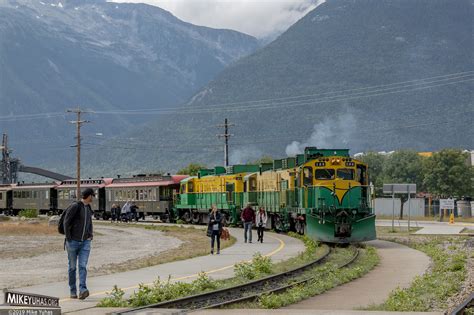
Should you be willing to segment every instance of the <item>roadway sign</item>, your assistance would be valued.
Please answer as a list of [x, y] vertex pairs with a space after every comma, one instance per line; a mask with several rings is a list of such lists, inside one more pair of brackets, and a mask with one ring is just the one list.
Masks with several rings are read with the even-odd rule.
[[453, 210], [454, 210], [455, 206], [454, 201], [454, 199], [449, 198], [451, 199], [440, 199], [440, 209]]
[[407, 194], [416, 193], [416, 184], [383, 184], [383, 193], [388, 194], [402, 193]]

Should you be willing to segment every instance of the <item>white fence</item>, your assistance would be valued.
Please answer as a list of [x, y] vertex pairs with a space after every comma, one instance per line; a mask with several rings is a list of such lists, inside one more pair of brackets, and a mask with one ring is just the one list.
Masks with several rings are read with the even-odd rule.
[[[422, 198], [414, 198], [410, 200], [410, 210], [411, 216], [439, 216], [439, 201], [435, 200], [429, 207], [428, 201]], [[388, 216], [392, 216], [392, 209], [393, 207], [392, 198], [375, 198], [375, 214], [378, 215]], [[462, 211], [461, 207], [461, 201], [456, 201], [454, 213], [456, 217], [461, 216], [470, 217], [474, 217], [474, 201], [470, 201], [471, 212], [470, 214]], [[400, 212], [400, 198], [395, 198], [395, 216], [399, 218]], [[403, 211], [404, 217], [408, 217], [408, 202], [405, 202]]]
[[[395, 212], [395, 216], [399, 217], [400, 213], [401, 198], [395, 198], [393, 203], [392, 198], [375, 198], [375, 214], [377, 215], [392, 216], [393, 206], [394, 205]], [[410, 212], [411, 216], [425, 216], [425, 200], [422, 198], [411, 198], [410, 201]], [[409, 208], [408, 201], [405, 201], [403, 209], [404, 217], [408, 215], [408, 210]]]

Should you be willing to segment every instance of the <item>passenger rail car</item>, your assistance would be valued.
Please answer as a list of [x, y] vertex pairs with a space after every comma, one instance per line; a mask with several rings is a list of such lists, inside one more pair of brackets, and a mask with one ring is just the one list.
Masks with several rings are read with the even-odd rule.
[[[85, 179], [81, 180], [80, 186], [81, 190], [88, 188], [93, 189], [96, 197], [94, 198], [90, 208], [96, 213], [102, 213], [106, 210], [105, 195], [105, 187], [112, 182], [112, 178], [101, 178], [99, 179]], [[76, 195], [77, 189], [77, 180], [66, 180], [56, 187], [57, 193], [57, 204], [60, 211], [66, 209], [74, 201], [78, 199]]]
[[12, 200], [13, 202], [12, 193], [12, 185], [0, 185], [0, 212], [5, 212], [5, 214], [9, 215], [11, 210], [12, 212]]
[[112, 183], [106, 186], [106, 206], [107, 212], [104, 213], [102, 217], [107, 220], [111, 215], [110, 210], [113, 204], [115, 204], [121, 207], [128, 201], [133, 202], [138, 206], [138, 212], [141, 217], [144, 215], [152, 215], [164, 221], [169, 222], [171, 218], [170, 212], [173, 206], [173, 198], [178, 191], [180, 181], [187, 177], [186, 175], [161, 175], [137, 175], [130, 178], [119, 178], [113, 179]]
[[12, 202], [11, 209], [13, 215], [17, 215], [22, 209], [33, 209], [38, 211], [38, 214], [46, 214], [55, 212], [57, 208], [57, 202], [56, 189], [57, 183], [45, 183], [43, 184], [19, 184], [12, 186]]
[[[180, 180], [186, 179], [187, 175], [137, 175], [131, 178], [115, 178], [85, 179], [81, 180], [81, 190], [92, 187], [96, 196], [93, 200], [91, 207], [96, 218], [109, 219], [111, 215], [110, 210], [114, 203], [121, 207], [128, 201], [133, 202], [139, 207], [138, 212], [144, 215], [152, 215], [166, 221], [171, 220], [171, 211], [174, 198], [178, 194]], [[32, 209], [37, 210], [39, 214], [59, 214], [64, 210], [74, 201], [78, 199], [76, 195], [77, 189], [77, 180], [67, 180], [60, 183], [26, 184], [0, 185], [0, 211], [8, 215], [18, 215], [19, 211], [25, 209]]]

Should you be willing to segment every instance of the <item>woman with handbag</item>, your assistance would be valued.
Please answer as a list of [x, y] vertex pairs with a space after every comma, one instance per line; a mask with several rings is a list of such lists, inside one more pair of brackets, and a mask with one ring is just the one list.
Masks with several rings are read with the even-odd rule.
[[263, 242], [263, 237], [264, 231], [267, 221], [267, 215], [265, 210], [262, 206], [261, 208], [260, 206], [259, 211], [256, 216], [257, 234], [258, 238], [257, 243], [259, 240], [262, 244]]
[[209, 221], [208, 226], [207, 235], [211, 237], [211, 255], [214, 254], [214, 244], [217, 239], [217, 254], [220, 254], [220, 239], [222, 228], [222, 216], [221, 214], [215, 205], [212, 205], [212, 208], [209, 217]]

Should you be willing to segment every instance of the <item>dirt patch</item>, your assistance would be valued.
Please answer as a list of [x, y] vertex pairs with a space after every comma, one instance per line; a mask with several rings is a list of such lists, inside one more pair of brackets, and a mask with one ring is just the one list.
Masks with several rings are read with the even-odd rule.
[[[20, 234], [20, 229], [14, 229], [11, 235], [5, 235], [7, 231], [2, 229], [2, 242], [0, 242], [0, 288], [12, 288], [57, 281], [61, 281], [67, 279], [67, 255], [63, 248], [64, 242], [64, 237], [56, 232], [52, 235], [31, 234], [25, 235]], [[148, 262], [166, 252], [178, 249], [184, 242], [175, 236], [168, 236], [166, 232], [155, 230], [146, 230], [142, 228], [126, 228], [118, 226], [107, 226], [95, 224], [94, 228], [96, 232], [92, 245], [91, 255], [89, 261], [89, 275], [92, 276], [113, 273], [142, 267], [143, 261]], [[196, 234], [203, 233], [196, 230]], [[28, 228], [27, 232], [31, 232]]]
[[[202, 229], [196, 229], [193, 227], [187, 227], [155, 225], [146, 226], [141, 225], [140, 228], [151, 231], [161, 231], [167, 236], [176, 238], [182, 241], [178, 248], [170, 249], [162, 252], [158, 255], [151, 255], [139, 259], [135, 259], [119, 263], [113, 264], [110, 273], [121, 272], [129, 270], [138, 269], [174, 261], [182, 260], [209, 254], [210, 247], [209, 243], [209, 239], [206, 234]], [[223, 249], [230, 246], [235, 243], [235, 238], [231, 238], [230, 240], [221, 240], [221, 248]], [[122, 224], [113, 224], [116, 226]]]
[[0, 236], [19, 236], [54, 235], [58, 235], [57, 226], [48, 226], [48, 222], [44, 221], [34, 220], [28, 220], [26, 221], [12, 221], [0, 222]]
[[[175, 226], [149, 226], [130, 224], [106, 224], [94, 222], [94, 238], [88, 266], [88, 276], [94, 276], [117, 273], [208, 254], [209, 250], [209, 239], [203, 229], [187, 228]], [[45, 220], [35, 224], [24, 222], [3, 222], [0, 231], [3, 242], [0, 242], [0, 288], [15, 288], [49, 282], [62, 281], [67, 280], [67, 254], [64, 250], [64, 236], [58, 234], [56, 226], [50, 227]], [[221, 242], [221, 247], [225, 248], [235, 243], [235, 237], [230, 240]]]

